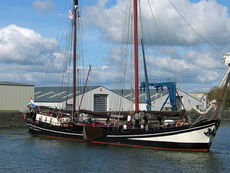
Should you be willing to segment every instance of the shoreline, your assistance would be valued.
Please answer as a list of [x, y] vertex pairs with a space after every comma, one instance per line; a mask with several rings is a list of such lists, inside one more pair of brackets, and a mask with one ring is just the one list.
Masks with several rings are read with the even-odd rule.
[[24, 120], [24, 114], [26, 113], [20, 112], [2, 112], [4, 111], [0, 112], [0, 128], [13, 128], [22, 127], [26, 127], [26, 124]]

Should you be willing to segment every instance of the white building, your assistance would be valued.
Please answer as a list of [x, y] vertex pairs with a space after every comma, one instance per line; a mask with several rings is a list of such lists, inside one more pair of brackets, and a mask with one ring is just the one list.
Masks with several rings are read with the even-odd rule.
[[[189, 100], [195, 107], [199, 109], [204, 110], [206, 105], [206, 99], [204, 103], [202, 99], [200, 101], [198, 98], [194, 97], [187, 93], [181, 90], [177, 89], [178, 96], [177, 94], [176, 98], [176, 102], [177, 108], [178, 109], [180, 110], [184, 108], [188, 111], [190, 111], [192, 108], [191, 103], [190, 105]], [[169, 94], [168, 93], [163, 95], [155, 99], [151, 102], [151, 106], [152, 110], [154, 110], [159, 111], [166, 100], [168, 98]], [[168, 99], [164, 107], [167, 109], [170, 109], [171, 107], [169, 99]]]
[[[76, 109], [78, 110], [80, 105], [80, 109], [82, 109], [94, 111], [118, 111], [116, 110], [126, 111], [133, 110], [134, 107], [133, 102], [126, 98], [113, 91], [110, 90], [104, 87], [98, 87], [96, 88], [91, 90], [85, 93], [83, 97], [82, 94], [78, 95], [76, 99], [77, 101], [76, 105], [78, 105]], [[67, 100], [67, 105], [72, 105], [73, 103], [73, 98]], [[82, 104], [81, 101], [81, 99], [82, 100]]]
[[[80, 109], [95, 111], [130, 111], [134, 110], [135, 104], [134, 93], [135, 92], [127, 89], [121, 90], [110, 90], [104, 87], [100, 86], [87, 86], [83, 95], [84, 88], [82, 87], [77, 88], [76, 97], [76, 109], [78, 110], [80, 104]], [[35, 102], [38, 106], [46, 106], [54, 108], [63, 109], [72, 109], [73, 100], [72, 96], [72, 87], [36, 87], [34, 96]], [[177, 105], [178, 111], [184, 107], [187, 111], [193, 109], [189, 103], [189, 100], [195, 106], [200, 109], [204, 109], [205, 105], [202, 101], [178, 89], [179, 96], [177, 96]], [[168, 96], [168, 92], [167, 90], [157, 93], [155, 89], [150, 89], [151, 97], [151, 110], [161, 110], [162, 105], [166, 100]], [[146, 110], [146, 102], [147, 98], [144, 91], [139, 91], [139, 110]], [[170, 110], [171, 106], [168, 99], [165, 105], [165, 109]]]

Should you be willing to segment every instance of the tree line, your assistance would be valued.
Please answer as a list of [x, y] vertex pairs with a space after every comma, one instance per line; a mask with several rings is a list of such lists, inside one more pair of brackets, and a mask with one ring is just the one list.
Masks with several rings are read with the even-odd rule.
[[[222, 91], [223, 88], [214, 87], [214, 88], [210, 90], [207, 94], [207, 98], [210, 102], [211, 101], [215, 99], [218, 101], [220, 98]], [[223, 103], [226, 108], [230, 108], [230, 89], [229, 86], [226, 90], [226, 91], [225, 95], [223, 99]]]

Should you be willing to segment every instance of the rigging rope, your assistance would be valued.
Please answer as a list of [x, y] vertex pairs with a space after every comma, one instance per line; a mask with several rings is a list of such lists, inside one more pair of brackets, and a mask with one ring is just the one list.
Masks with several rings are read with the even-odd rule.
[[[50, 76], [54, 74], [52, 73], [57, 71], [54, 70], [53, 62], [52, 60], [54, 59], [49, 59], [47, 65], [46, 64], [47, 69], [46, 67], [44, 74], [49, 74], [51, 75], [46, 75], [44, 76], [42, 84], [39, 85], [43, 86], [47, 86], [47, 82], [50, 80]], [[61, 27], [63, 24], [64, 18], [62, 18], [66, 15], [62, 16], [61, 20], [58, 25], [58, 29], [57, 29], [58, 31], [56, 35], [57, 35], [56, 38], [60, 38], [59, 37], [62, 29], [65, 30], [65, 28], [61, 28]], [[66, 2], [63, 9], [64, 9], [63, 13], [61, 14], [67, 14], [66, 10], [67, 8], [68, 1], [66, 1]], [[57, 48], [56, 45], [53, 45], [52, 52], [52, 56]], [[63, 35], [61, 35], [60, 40], [61, 43], [63, 39]], [[56, 39], [58, 40], [60, 39]], [[50, 58], [49, 56], [48, 58]], [[53, 76], [52, 77], [53, 79]]]
[[[126, 6], [127, 6], [129, 10], [128, 11], [128, 15], [125, 17], [127, 17], [124, 21], [122, 26], [126, 26], [127, 23], [128, 27], [123, 27], [122, 36], [122, 41], [120, 49], [120, 56], [123, 63], [118, 65], [117, 67], [120, 72], [120, 76], [119, 79], [118, 77], [119, 81], [115, 83], [119, 86], [116, 87], [118, 90], [117, 89], [118, 93], [120, 88], [121, 90], [120, 96], [121, 94], [121, 96], [118, 102], [119, 103], [114, 103], [114, 105], [118, 105], [118, 109], [120, 112], [123, 108], [122, 109], [122, 105], [124, 105], [124, 91], [125, 83], [127, 75], [127, 68], [129, 53], [128, 55], [130, 35], [128, 34], [130, 33], [129, 31], [131, 27], [130, 21], [132, 21], [130, 17], [131, 11], [131, 6], [132, 6], [130, 1], [129, 5], [127, 2]], [[113, 102], [116, 102], [116, 99], [113, 99]], [[132, 62], [132, 57], [131, 60]], [[131, 69], [132, 71], [132, 68]]]
[[[168, 51], [164, 46], [164, 42], [163, 39], [165, 39], [166, 43], [166, 45], [168, 45], [168, 41], [166, 35], [163, 33], [161, 33], [159, 28], [160, 24], [159, 20], [158, 19], [157, 11], [155, 9], [156, 17], [155, 19], [152, 8], [149, 0], [148, 1], [149, 7], [153, 18], [154, 20], [155, 25], [157, 29], [158, 34], [160, 39], [160, 41], [162, 45], [163, 51], [168, 55], [170, 55]], [[173, 80], [175, 80], [175, 75], [173, 71], [169, 60], [168, 57], [166, 58], [169, 66], [169, 70], [170, 69]]]
[[[209, 43], [209, 41], [199, 33], [200, 32], [196, 30], [192, 25], [180, 11], [177, 7], [176, 9], [176, 5], [170, 0], [168, 0], [171, 5], [175, 10], [177, 13], [183, 20], [192, 30], [195, 33], [214, 50], [215, 50], [218, 55], [219, 53], [219, 56], [217, 57], [225, 55], [224, 51], [221, 50], [213, 44], [211, 43]], [[203, 26], [210, 35], [211, 36], [217, 39], [214, 33], [213, 33], [202, 23], [197, 19], [197, 20], [199, 23], [199, 24]], [[220, 60], [219, 57], [218, 60]], [[181, 84], [183, 84], [182, 81]]]
[[188, 26], [190, 26], [191, 29], [198, 35], [199, 35], [200, 38], [204, 41], [217, 52], [222, 56], [223, 56], [226, 54], [223, 52], [214, 45], [208, 42], [208, 40], [201, 35], [188, 21], [176, 7], [172, 2], [171, 0], [168, 0], [172, 6], [178, 14], [184, 21]]

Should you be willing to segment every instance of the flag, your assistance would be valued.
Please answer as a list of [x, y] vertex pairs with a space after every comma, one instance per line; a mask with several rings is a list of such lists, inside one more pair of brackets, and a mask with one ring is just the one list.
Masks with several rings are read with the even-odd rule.
[[31, 96], [30, 101], [31, 99], [31, 105], [32, 107], [36, 107], [36, 106]]
[[69, 9], [68, 15], [69, 13], [69, 18], [72, 20], [73, 19], [73, 15]]

